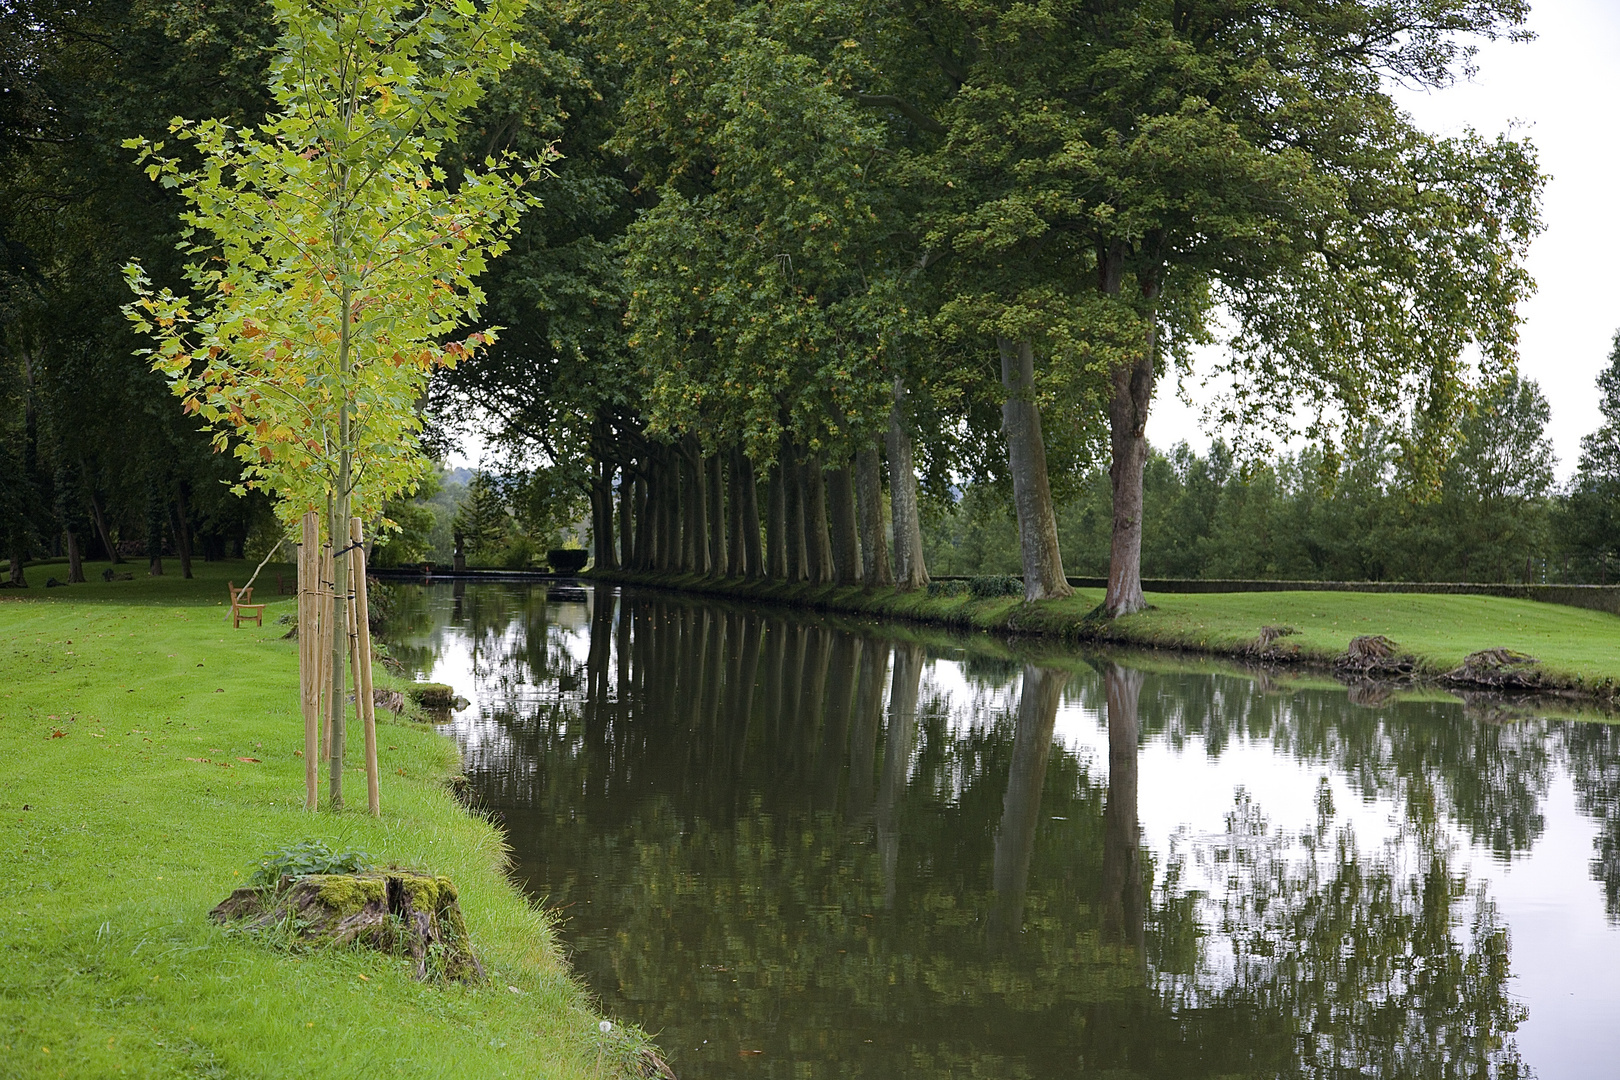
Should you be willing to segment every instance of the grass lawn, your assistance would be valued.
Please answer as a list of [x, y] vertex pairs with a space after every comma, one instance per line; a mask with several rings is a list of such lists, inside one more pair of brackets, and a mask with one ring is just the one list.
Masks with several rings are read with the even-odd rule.
[[1264, 626], [1290, 626], [1299, 633], [1281, 639], [1280, 645], [1297, 645], [1303, 659], [1327, 662], [1342, 654], [1354, 636], [1384, 634], [1417, 658], [1424, 670], [1435, 674], [1455, 668], [1470, 652], [1503, 646], [1536, 657], [1549, 680], [1609, 698], [1620, 681], [1620, 616], [1537, 601], [1480, 596], [1309, 591], [1249, 593], [1148, 594], [1149, 610], [1111, 623], [1090, 622], [1087, 617], [1103, 601], [1102, 589], [1078, 589], [1071, 598], [1025, 606], [1019, 598], [976, 599], [968, 595], [930, 596], [923, 591], [904, 592], [843, 587], [704, 580], [688, 577], [630, 579], [730, 596], [817, 606], [823, 609], [919, 619], [992, 631], [1007, 631], [1153, 648], [1189, 649], [1219, 654], [1240, 654], [1253, 644]]
[[[632, 1056], [636, 1036], [621, 1027], [604, 1036], [586, 994], [570, 977], [549, 924], [506, 879], [500, 833], [453, 802], [442, 782], [457, 767], [454, 746], [428, 727], [379, 715], [383, 817], [366, 816], [364, 774], [358, 751], [345, 784], [359, 810], [311, 815], [303, 811], [303, 723], [297, 708], [296, 645], [274, 619], [293, 608], [293, 597], [276, 597], [271, 567], [265, 627], [232, 630], [225, 613], [226, 578], [242, 584], [251, 566], [198, 563], [189, 583], [170, 561], [168, 577], [152, 579], [133, 563], [136, 580], [43, 589], [47, 570], [65, 578], [65, 567], [30, 567], [28, 591], [0, 591], [0, 862], [7, 869], [0, 898], [0, 1077], [595, 1077], [617, 1075]], [[265, 851], [308, 837], [454, 877], [475, 947], [491, 975], [481, 987], [420, 985], [398, 959], [346, 948], [284, 953], [221, 929], [206, 917]]]

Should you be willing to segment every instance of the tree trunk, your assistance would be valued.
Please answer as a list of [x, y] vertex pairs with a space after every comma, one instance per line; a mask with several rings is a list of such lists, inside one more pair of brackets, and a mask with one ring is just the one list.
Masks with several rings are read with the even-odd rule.
[[24, 553], [14, 546], [9, 556], [9, 582], [11, 586], [26, 589], [27, 585], [24, 568]]
[[891, 506], [894, 534], [894, 570], [898, 587], [905, 589], [925, 587], [929, 581], [922, 550], [918, 493], [911, 439], [904, 426], [901, 408], [905, 394], [903, 381], [897, 376], [894, 381], [895, 403], [891, 409], [888, 437]]
[[[1143, 483], [1148, 446], [1144, 432], [1153, 393], [1156, 349], [1156, 316], [1148, 315], [1143, 353], [1133, 362], [1111, 371], [1112, 390], [1109, 404], [1112, 504], [1112, 527], [1109, 577], [1103, 610], [1110, 619], [1145, 609], [1140, 570], [1144, 502]], [[1119, 267], [1122, 256], [1109, 251], [1103, 261], [1102, 291], [1117, 295], [1123, 275]], [[1147, 284], [1143, 288], [1143, 297], [1151, 303], [1159, 293], [1156, 285]]]
[[172, 515], [177, 552], [182, 566], [182, 575], [184, 579], [192, 579], [192, 549], [184, 482], [177, 485]]
[[665, 499], [661, 508], [664, 518], [664, 567], [666, 571], [677, 572], [684, 569], [682, 537], [684, 522], [684, 512], [681, 463], [678, 451], [671, 447], [666, 447], [663, 452], [665, 460], [663, 474]]
[[739, 446], [735, 451], [741, 501], [739, 509], [743, 557], [743, 575], [749, 579], [759, 579], [765, 572], [759, 516], [756, 474], [752, 462]]
[[117, 564], [124, 562], [111, 537], [100, 500], [93, 488], [87, 496], [91, 510], [93, 523], [110, 562]]
[[1041, 799], [1056, 715], [1068, 674], [1026, 664], [1022, 681], [1012, 755], [1002, 817], [995, 836], [992, 875], [993, 898], [987, 923], [988, 939], [993, 946], [1004, 948], [1016, 940], [1021, 928], [1030, 864], [1039, 820]]
[[857, 531], [855, 497], [850, 465], [847, 461], [839, 467], [826, 472], [829, 514], [831, 522], [831, 547], [836, 581], [842, 585], [858, 584], [862, 579], [859, 536]]
[[777, 581], [788, 581], [788, 562], [786, 542], [787, 527], [784, 468], [779, 459], [770, 468], [767, 510], [767, 551], [766, 576]]
[[824, 477], [821, 459], [813, 454], [807, 457], [800, 471], [801, 489], [804, 494], [806, 549], [809, 581], [819, 584], [831, 584], [835, 578], [831, 542], [829, 536]]
[[1026, 602], [1073, 595], [1064, 574], [1049, 483], [1038, 405], [1035, 399], [1033, 348], [1029, 342], [998, 338], [1003, 386], [1007, 394], [1002, 410], [1019, 531]]
[[862, 560], [862, 578], [867, 587], [892, 586], [893, 580], [882, 511], [882, 484], [881, 465], [876, 447], [869, 447], [858, 452], [856, 459], [857, 512]]
[[598, 570], [617, 570], [617, 562], [613, 523], [612, 465], [605, 461], [597, 461], [591, 497], [593, 507], [595, 563]]
[[740, 450], [734, 446], [725, 451], [725, 472], [727, 492], [726, 502], [727, 518], [726, 575], [733, 578], [746, 577], [746, 552], [743, 535], [742, 514], [741, 470], [739, 464]]
[[635, 529], [633, 566], [636, 570], [644, 572], [652, 568], [652, 549], [655, 535], [649, 510], [649, 486], [646, 478], [650, 463], [644, 455], [641, 461], [641, 472], [635, 480], [634, 493], [633, 524]]
[[149, 488], [147, 501], [146, 544], [149, 566], [149, 576], [161, 576], [165, 573], [162, 561], [162, 550], [164, 539], [165, 502], [158, 497], [154, 489]]
[[715, 576], [725, 576], [727, 569], [727, 534], [725, 510], [725, 488], [721, 458], [718, 453], [706, 459], [708, 501], [707, 505], [709, 572]]
[[69, 564], [68, 579], [69, 584], [85, 583], [85, 580], [80, 549], [75, 531], [70, 528], [64, 530], [65, 546]]
[[806, 534], [802, 477], [802, 467], [794, 447], [785, 432], [782, 441], [784, 499], [786, 518], [785, 538], [788, 582], [802, 582], [809, 578], [805, 538]]
[[634, 484], [631, 478], [631, 468], [627, 462], [620, 470], [618, 493], [619, 537], [619, 557], [621, 569], [630, 569], [635, 565], [634, 556], [634, 516], [633, 512]]

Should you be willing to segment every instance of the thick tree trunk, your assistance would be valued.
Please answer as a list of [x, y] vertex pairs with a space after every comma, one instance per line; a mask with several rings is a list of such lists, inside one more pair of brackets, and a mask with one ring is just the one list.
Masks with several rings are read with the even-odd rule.
[[741, 473], [739, 465], [740, 450], [734, 446], [725, 451], [727, 540], [725, 568], [728, 577], [741, 578], [746, 576], [746, 553], [743, 534], [742, 515]]
[[735, 452], [739, 479], [740, 505], [739, 510], [743, 557], [743, 575], [750, 579], [756, 579], [764, 575], [765, 569], [761, 538], [757, 492], [757, 480], [753, 464], [740, 447]]
[[75, 531], [70, 528], [64, 531], [65, 546], [69, 564], [68, 579], [69, 584], [85, 583], [85, 580], [80, 549]]
[[993, 946], [1004, 947], [1016, 940], [1020, 931], [1030, 865], [1039, 818], [1041, 798], [1056, 716], [1068, 674], [1027, 664], [1023, 676], [1011, 761], [1002, 817], [995, 837], [992, 876], [994, 894], [988, 918], [988, 937]]
[[645, 475], [649, 463], [644, 456], [641, 461], [642, 472], [635, 480], [633, 493], [634, 505], [632, 512], [634, 531], [634, 556], [632, 564], [636, 570], [645, 572], [652, 567], [652, 550], [654, 533], [649, 512], [649, 496], [648, 483]]
[[12, 587], [27, 588], [24, 566], [25, 557], [20, 549], [14, 547], [9, 555], [9, 582]]
[[826, 503], [824, 472], [819, 455], [808, 455], [800, 472], [805, 513], [806, 549], [809, 579], [818, 584], [831, 584], [835, 577]]
[[1145, 971], [1145, 919], [1144, 886], [1140, 858], [1140, 830], [1138, 816], [1139, 697], [1143, 681], [1143, 672], [1110, 664], [1105, 670], [1109, 751], [1108, 791], [1104, 817], [1104, 850], [1100, 909], [1103, 941], [1131, 946], [1136, 950], [1138, 971]]
[[727, 564], [727, 534], [725, 510], [725, 488], [720, 454], [714, 454], [706, 460], [707, 479], [706, 484], [708, 497], [707, 506], [709, 572], [715, 576], [725, 576]]
[[634, 483], [631, 478], [631, 467], [626, 463], [620, 470], [618, 493], [619, 537], [619, 558], [621, 568], [628, 569], [635, 566], [634, 553]]
[[1140, 569], [1144, 501], [1143, 484], [1148, 447], [1144, 432], [1154, 385], [1153, 333], [1149, 331], [1149, 348], [1135, 363], [1113, 370], [1109, 412], [1111, 461], [1112, 521], [1110, 572], [1103, 610], [1110, 618], [1127, 615], [1145, 608]]
[[[1143, 517], [1143, 482], [1148, 446], [1144, 432], [1154, 388], [1156, 351], [1156, 316], [1150, 312], [1146, 323], [1142, 353], [1132, 362], [1112, 370], [1109, 408], [1112, 503], [1111, 547], [1109, 578], [1103, 606], [1106, 616], [1113, 618], [1145, 609], [1140, 570]], [[1124, 284], [1123, 249], [1117, 245], [1099, 254], [1099, 288], [1105, 295], [1118, 296]], [[1160, 292], [1157, 282], [1147, 277], [1141, 286], [1142, 296], [1151, 307]]]
[[617, 570], [617, 562], [613, 523], [614, 514], [612, 480], [612, 466], [604, 460], [596, 462], [591, 497], [593, 513], [593, 543], [596, 568], [600, 570]]
[[1073, 595], [1063, 569], [1050, 488], [1038, 405], [1035, 399], [1033, 348], [1030, 343], [998, 338], [1003, 386], [1007, 395], [1002, 410], [1019, 530], [1026, 602]]
[[666, 447], [664, 451], [665, 461], [664, 476], [666, 500], [663, 509], [665, 520], [665, 570], [678, 572], [683, 569], [684, 494], [682, 479], [682, 465], [678, 451], [672, 447]]
[[765, 573], [768, 578], [779, 581], [788, 581], [787, 528], [784, 464], [779, 460], [771, 466], [769, 475], [767, 505], [767, 544]]
[[786, 541], [787, 581], [802, 582], [809, 578], [805, 537], [806, 533], [802, 476], [803, 467], [798, 458], [796, 449], [785, 434], [782, 440], [784, 498], [786, 517]]
[[124, 562], [116, 547], [106, 523], [105, 515], [98, 496], [92, 488], [88, 496], [89, 503], [95, 528], [109, 560], [115, 564]]
[[897, 376], [894, 381], [895, 403], [891, 410], [888, 438], [888, 454], [890, 478], [891, 508], [894, 536], [894, 571], [897, 585], [904, 589], [921, 588], [929, 582], [922, 549], [918, 488], [913, 460], [912, 441], [904, 426], [901, 407], [905, 394], [903, 381]]
[[867, 587], [892, 586], [893, 580], [882, 511], [882, 484], [881, 465], [876, 447], [867, 447], [856, 454], [856, 503], [862, 562], [862, 578]]
[[852, 473], [849, 463], [845, 463], [838, 468], [825, 472], [831, 530], [831, 549], [836, 581], [841, 585], [857, 584], [863, 579]]

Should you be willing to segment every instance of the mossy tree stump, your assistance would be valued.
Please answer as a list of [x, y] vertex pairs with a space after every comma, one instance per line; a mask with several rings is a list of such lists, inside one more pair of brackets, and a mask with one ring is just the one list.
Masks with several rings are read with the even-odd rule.
[[454, 886], [449, 878], [404, 870], [394, 869], [347, 874], [318, 874], [282, 878], [276, 888], [241, 886], [211, 911], [211, 918], [253, 933], [285, 928], [307, 944], [357, 945], [412, 959], [417, 979], [435, 977], [463, 981], [480, 981], [486, 974], [472, 950]]

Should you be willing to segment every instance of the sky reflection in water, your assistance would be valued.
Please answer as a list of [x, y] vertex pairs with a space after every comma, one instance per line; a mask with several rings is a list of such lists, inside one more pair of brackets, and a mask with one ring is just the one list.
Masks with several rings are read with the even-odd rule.
[[1020, 658], [996, 640], [951, 638], [906, 627], [813, 619], [653, 595], [491, 585], [403, 587], [388, 637], [397, 656], [475, 702], [451, 724], [479, 799], [505, 821], [523, 885], [560, 914], [574, 963], [608, 1010], [655, 1033], [681, 1077], [1454, 1076], [1609, 1076], [1620, 1053], [1620, 744], [1609, 725], [1523, 716], [1453, 699], [1390, 700], [1159, 660], [1154, 671], [1079, 653]]

